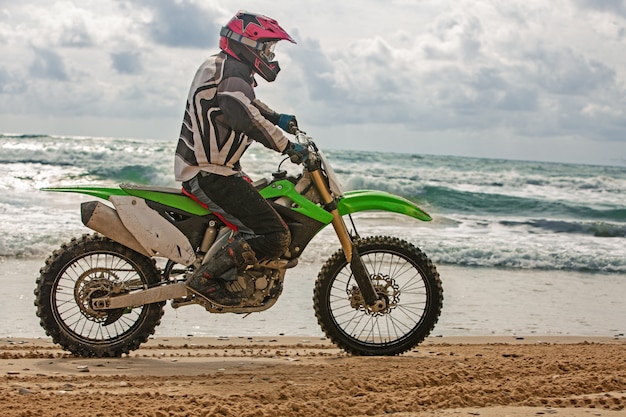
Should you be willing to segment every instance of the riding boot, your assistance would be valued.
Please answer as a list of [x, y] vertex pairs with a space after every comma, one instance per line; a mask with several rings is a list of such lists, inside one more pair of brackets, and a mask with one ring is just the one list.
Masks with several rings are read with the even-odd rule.
[[236, 281], [239, 274], [244, 270], [246, 266], [257, 263], [255, 253], [250, 246], [244, 239], [237, 237], [226, 246], [218, 251], [209, 261], [201, 265], [186, 282], [185, 285], [194, 292], [206, 298], [211, 297], [211, 294], [217, 296], [232, 305], [235, 301], [229, 291], [224, 288], [225, 281]]

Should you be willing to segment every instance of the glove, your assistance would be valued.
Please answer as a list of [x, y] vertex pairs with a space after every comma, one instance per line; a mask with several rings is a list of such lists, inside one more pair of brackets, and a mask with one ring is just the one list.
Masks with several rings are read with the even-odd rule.
[[289, 155], [291, 162], [296, 164], [300, 164], [308, 160], [309, 156], [309, 152], [308, 148], [298, 143], [294, 142], [290, 142], [282, 153]]
[[294, 134], [296, 129], [298, 128], [298, 125], [295, 116], [286, 114], [280, 114], [279, 116], [278, 125], [280, 128], [289, 133]]

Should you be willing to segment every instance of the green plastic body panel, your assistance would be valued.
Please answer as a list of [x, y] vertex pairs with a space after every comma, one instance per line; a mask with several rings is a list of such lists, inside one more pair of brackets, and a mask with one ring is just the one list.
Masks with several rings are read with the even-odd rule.
[[373, 211], [371, 210], [393, 212], [409, 216], [422, 221], [431, 221], [432, 217], [427, 213], [408, 200], [383, 191], [369, 190], [359, 190], [345, 193], [343, 198], [338, 201], [339, 214], [344, 215], [364, 211]]
[[[80, 193], [107, 200], [111, 196], [117, 196], [130, 195], [176, 208], [194, 215], [203, 216], [211, 212], [193, 200], [174, 189], [127, 186], [123, 185], [119, 187], [102, 187], [84, 186], [43, 188], [42, 191], [67, 192]], [[365, 211], [382, 211], [393, 212], [405, 215], [424, 221], [432, 220], [431, 216], [408, 200], [383, 191], [369, 190], [348, 191], [338, 202], [338, 210], [341, 215], [345, 215]], [[260, 194], [267, 199], [286, 197], [292, 200], [295, 204], [293, 210], [327, 225], [332, 222], [332, 214], [307, 199], [296, 191], [293, 183], [287, 180], [282, 180], [273, 183], [261, 190]]]
[[297, 192], [293, 183], [287, 180], [282, 180], [273, 183], [261, 190], [260, 193], [264, 198], [268, 199], [280, 197], [286, 197], [292, 200], [296, 205], [293, 210], [306, 216], [316, 220], [326, 225], [332, 222], [333, 217], [331, 213], [328, 212]]

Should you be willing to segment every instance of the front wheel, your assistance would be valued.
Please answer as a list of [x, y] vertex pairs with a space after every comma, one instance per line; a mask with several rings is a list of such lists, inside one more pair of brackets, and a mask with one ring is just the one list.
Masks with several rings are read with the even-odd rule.
[[443, 293], [440, 279], [435, 267], [425, 254], [408, 242], [393, 237], [377, 236], [357, 240], [356, 246], [378, 295], [384, 302], [383, 309], [376, 311], [366, 305], [342, 250], [338, 251], [325, 263], [316, 280], [313, 302], [317, 320], [325, 334], [337, 345], [349, 353], [357, 355], [395, 355], [403, 353], [423, 341], [433, 329], [439, 317], [443, 300]]
[[40, 272], [35, 293], [35, 304], [41, 325], [53, 341], [77, 356], [98, 357], [119, 356], [137, 348], [153, 333], [163, 314], [164, 301], [131, 308], [105, 311], [92, 309], [91, 300], [121, 291], [145, 289], [158, 283], [161, 277], [153, 260], [103, 236], [87, 235], [63, 245], [49, 257]]

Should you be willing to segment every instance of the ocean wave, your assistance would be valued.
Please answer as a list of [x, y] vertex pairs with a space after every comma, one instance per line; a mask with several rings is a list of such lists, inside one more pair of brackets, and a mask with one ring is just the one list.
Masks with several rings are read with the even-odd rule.
[[611, 199], [605, 202], [576, 198], [574, 194], [570, 194], [570, 200], [556, 200], [544, 195], [528, 196], [523, 196], [500, 193], [491, 193], [460, 190], [445, 186], [423, 185], [418, 182], [406, 181], [390, 181], [386, 178], [372, 179], [352, 175], [344, 184], [347, 189], [373, 189], [385, 191], [399, 195], [427, 208], [432, 211], [444, 214], [457, 213], [480, 216], [525, 217], [548, 216], [559, 219], [566, 218], [585, 220], [594, 220], [610, 222], [626, 222], [626, 209], [621, 198], [616, 208]]
[[475, 267], [522, 269], [533, 270], [551, 270], [619, 274], [626, 273], [626, 259], [620, 254], [619, 243], [604, 245], [592, 238], [587, 238], [578, 242], [546, 235], [539, 238], [531, 239], [516, 239], [511, 237], [503, 239], [481, 239], [476, 236], [466, 239], [445, 239], [438, 242], [428, 239], [422, 239], [422, 247], [436, 264], [444, 264]]
[[455, 252], [440, 253], [436, 250], [430, 252], [431, 259], [437, 264], [453, 265], [457, 266], [510, 269], [540, 270], [549, 271], [571, 271], [591, 273], [616, 274], [626, 274], [626, 262], [612, 257], [599, 257], [595, 258], [583, 257], [547, 256], [537, 257], [535, 253], [529, 256], [522, 254], [491, 254], [487, 257], [485, 253], [474, 248], [472, 249], [461, 249]]
[[[405, 237], [424, 249], [435, 262], [465, 266], [568, 270], [619, 273], [626, 273], [626, 206], [622, 195], [626, 185], [626, 167], [600, 167], [576, 165], [355, 151], [330, 151], [326, 154], [347, 190], [364, 189], [383, 190], [409, 199], [431, 214], [435, 220], [428, 223], [400, 220], [389, 214], [370, 214], [363, 220], [375, 234]], [[0, 134], [0, 235], [0, 257], [45, 257], [61, 243], [88, 231], [80, 222], [80, 199], [87, 196], [38, 192], [41, 187], [86, 184], [109, 185], [128, 183], [176, 186], [173, 176], [174, 142], [127, 139], [58, 137], [43, 135]], [[268, 177], [285, 157], [256, 144], [245, 154], [242, 164], [246, 172], [255, 178]], [[338, 248], [335, 236], [310, 246], [304, 259], [321, 263]], [[299, 174], [301, 167], [286, 162], [282, 168]]]
[[121, 183], [128, 183], [159, 185], [162, 176], [160, 171], [151, 165], [124, 165], [122, 166], [99, 166], [88, 171], [87, 175], [92, 176], [94, 179], [108, 182]]
[[[0, 159], [0, 166], [4, 166], [6, 172], [20, 172], [20, 178], [33, 177], [32, 173], [39, 173], [54, 169], [56, 174], [49, 185], [74, 184], [82, 179], [87, 182], [100, 181], [109, 184], [124, 182], [135, 182], [139, 184], [168, 185], [173, 184], [173, 143], [170, 147], [148, 141], [98, 138], [62, 138], [34, 135], [6, 135], [0, 138], [0, 148], [2, 152]], [[0, 188], [12, 188], [12, 179], [0, 179]], [[33, 188], [40, 186], [41, 181], [31, 182]], [[59, 175], [64, 168], [67, 174], [65, 178]]]
[[10, 159], [0, 159], [0, 164], [36, 164], [44, 166], [61, 166], [59, 167], [75, 166], [75, 163], [68, 162], [56, 160], [53, 161], [44, 159], [33, 159], [35, 158], [23, 159], [14, 158]]
[[619, 237], [626, 237], [626, 225], [622, 224], [617, 224], [602, 222], [582, 222], [558, 220], [538, 219], [531, 219], [523, 221], [500, 221], [499, 223], [505, 226], [516, 227], [527, 227], [530, 229], [538, 229], [555, 233], [559, 233], [582, 234], [597, 237], [606, 237], [610, 238]]
[[0, 133], [0, 139], [3, 138], [27, 139], [29, 139], [50, 138], [51, 136], [43, 134], [24, 134], [18, 133], [14, 134], [8, 133]]
[[425, 186], [421, 188], [421, 192], [403, 196], [409, 199], [423, 202], [438, 212], [447, 213], [458, 213], [510, 217], [550, 216], [558, 219], [563, 218], [568, 218], [586, 220], [596, 220], [620, 222], [626, 222], [626, 208], [614, 207], [600, 207], [596, 202], [592, 202], [588, 205], [584, 205], [580, 202], [547, 200], [543, 198], [522, 197], [502, 194], [492, 194], [476, 192], [461, 191], [446, 187]]

